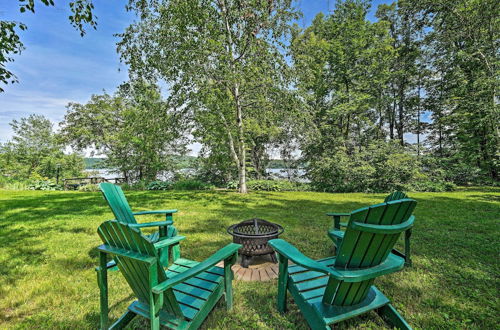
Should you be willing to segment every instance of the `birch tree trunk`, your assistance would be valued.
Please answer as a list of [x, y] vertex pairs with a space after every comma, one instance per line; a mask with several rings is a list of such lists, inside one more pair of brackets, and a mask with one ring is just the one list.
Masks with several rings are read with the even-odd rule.
[[234, 93], [237, 115], [238, 139], [239, 139], [238, 144], [238, 165], [239, 187], [239, 193], [247, 193], [246, 176], [246, 148], [244, 132], [241, 103], [240, 101], [239, 84], [235, 84]]

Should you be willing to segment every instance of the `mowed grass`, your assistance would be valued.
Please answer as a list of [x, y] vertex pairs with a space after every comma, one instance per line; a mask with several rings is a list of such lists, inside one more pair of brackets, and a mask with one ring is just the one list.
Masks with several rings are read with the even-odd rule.
[[[94, 268], [98, 263], [96, 248], [101, 242], [95, 231], [101, 222], [113, 217], [100, 193], [17, 191], [0, 191], [0, 328], [87, 329], [99, 327], [99, 295]], [[379, 279], [375, 283], [413, 327], [425, 329], [448, 328], [472, 328], [493, 329], [499, 327], [499, 261], [500, 190], [477, 188], [448, 193], [410, 193], [419, 202], [415, 211], [416, 221], [412, 239], [413, 267]], [[173, 218], [180, 234], [188, 238], [181, 244], [183, 257], [201, 261], [232, 240], [225, 230], [230, 224], [253, 217], [259, 217], [282, 224], [286, 230], [282, 237], [314, 259], [331, 255], [331, 243], [326, 233], [332, 221], [324, 214], [329, 211], [343, 212], [383, 201], [385, 194], [337, 194], [302, 192], [255, 192], [244, 195], [221, 191], [199, 192], [144, 192], [126, 192], [133, 210], [177, 208], [180, 212]], [[277, 281], [255, 283], [234, 281], [234, 310], [228, 313], [222, 300], [203, 324], [203, 328], [234, 329], [305, 329], [307, 325], [299, 310], [289, 297], [289, 313], [279, 314], [275, 307], [277, 292]], [[115, 321], [134, 298], [129, 288], [119, 272], [110, 272], [110, 318]], [[338, 324], [338, 329], [381, 328], [388, 326], [373, 312]], [[145, 319], [135, 318], [129, 328], [140, 328], [149, 326]], [[143, 217], [140, 221], [149, 221], [154, 218]]]

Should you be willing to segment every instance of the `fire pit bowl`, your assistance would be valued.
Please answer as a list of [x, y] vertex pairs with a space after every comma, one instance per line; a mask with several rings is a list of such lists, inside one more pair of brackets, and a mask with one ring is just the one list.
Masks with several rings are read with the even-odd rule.
[[241, 256], [241, 266], [247, 269], [250, 260], [253, 256], [270, 255], [274, 263], [277, 263], [275, 256], [274, 251], [267, 243], [269, 240], [279, 238], [277, 237], [285, 231], [281, 225], [269, 222], [265, 220], [257, 218], [253, 218], [230, 226], [227, 230], [228, 233], [233, 236], [233, 242], [235, 243], [242, 244], [243, 247], [238, 250]]

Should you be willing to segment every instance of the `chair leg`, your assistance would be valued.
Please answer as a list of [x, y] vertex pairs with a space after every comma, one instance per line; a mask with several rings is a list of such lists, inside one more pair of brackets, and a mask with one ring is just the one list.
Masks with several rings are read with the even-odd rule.
[[412, 234], [412, 230], [411, 228], [406, 231], [405, 232], [405, 262], [406, 266], [410, 266], [412, 265], [411, 256], [411, 252], [410, 239]]
[[108, 319], [108, 294], [107, 271], [107, 255], [103, 252], [99, 252], [99, 257], [100, 265], [97, 270], [97, 278], [98, 284], [100, 291], [100, 329], [107, 329]]
[[181, 254], [180, 248], [180, 244], [174, 244], [176, 245], [172, 246], [171, 258], [172, 262], [174, 262], [178, 259], [180, 258]]
[[164, 267], [168, 267], [169, 265], [169, 256], [170, 248], [168, 247], [164, 248], [163, 248], [158, 251], [159, 253], [160, 264]]
[[[159, 314], [161, 307], [163, 304], [163, 294], [154, 294], [151, 290], [149, 294], [150, 295], [149, 299], [150, 315], [150, 329], [155, 330], [160, 330], [160, 321]], [[149, 287], [152, 288], [158, 284], [158, 268], [156, 263], [154, 263], [149, 265], [148, 274], [149, 272]]]
[[231, 268], [234, 263], [235, 263], [237, 258], [237, 254], [236, 254], [225, 260], [224, 261], [224, 278], [225, 294], [226, 308], [227, 310], [231, 310], [233, 306], [233, 296], [232, 281], [234, 277], [234, 276], [233, 272]]
[[391, 304], [388, 304], [376, 310], [379, 315], [386, 321], [395, 327], [399, 329], [411, 330], [412, 328], [411, 327], [404, 319], [395, 309]]
[[[169, 256], [170, 260], [172, 263], [181, 257], [180, 244], [176, 244], [172, 246], [171, 247], [169, 251]], [[175, 226], [172, 225], [168, 227], [167, 237], [173, 237], [177, 235], [178, 233], [177, 228], [176, 230]], [[171, 215], [169, 216], [171, 217], [167, 216], [167, 220], [173, 220], [173, 219]]]
[[277, 308], [279, 312], [283, 313], [287, 311], [287, 294], [288, 272], [288, 259], [282, 255], [278, 253], [279, 264], [278, 287], [278, 293]]

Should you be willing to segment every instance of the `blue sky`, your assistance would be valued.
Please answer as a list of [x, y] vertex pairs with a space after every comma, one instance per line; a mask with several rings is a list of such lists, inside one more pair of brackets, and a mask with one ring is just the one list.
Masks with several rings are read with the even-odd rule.
[[[28, 30], [19, 33], [26, 48], [21, 55], [15, 57], [15, 62], [8, 64], [8, 68], [17, 75], [20, 83], [4, 86], [5, 92], [0, 94], [0, 142], [5, 142], [11, 138], [12, 132], [8, 123], [12, 120], [27, 116], [34, 113], [44, 115], [55, 123], [62, 120], [66, 110], [65, 106], [70, 102], [85, 103], [92, 94], [100, 93], [104, 90], [111, 92], [122, 82], [127, 80], [127, 67], [120, 63], [116, 50], [117, 38], [112, 35], [122, 32], [135, 19], [133, 14], [125, 11], [125, 1], [95, 1], [95, 13], [98, 18], [97, 30], [87, 30], [87, 34], [82, 38], [70, 24], [67, 18], [70, 14], [66, 1], [56, 0], [56, 7], [46, 7], [37, 1], [36, 14], [19, 13], [18, 0], [0, 1], [0, 20], [9, 20], [20, 21], [28, 25]], [[336, 0], [299, 0], [298, 5], [303, 13], [303, 17], [298, 24], [306, 27], [318, 13], [331, 11]], [[374, 19], [374, 13], [378, 4], [392, 1], [373, 1], [369, 19]]]

